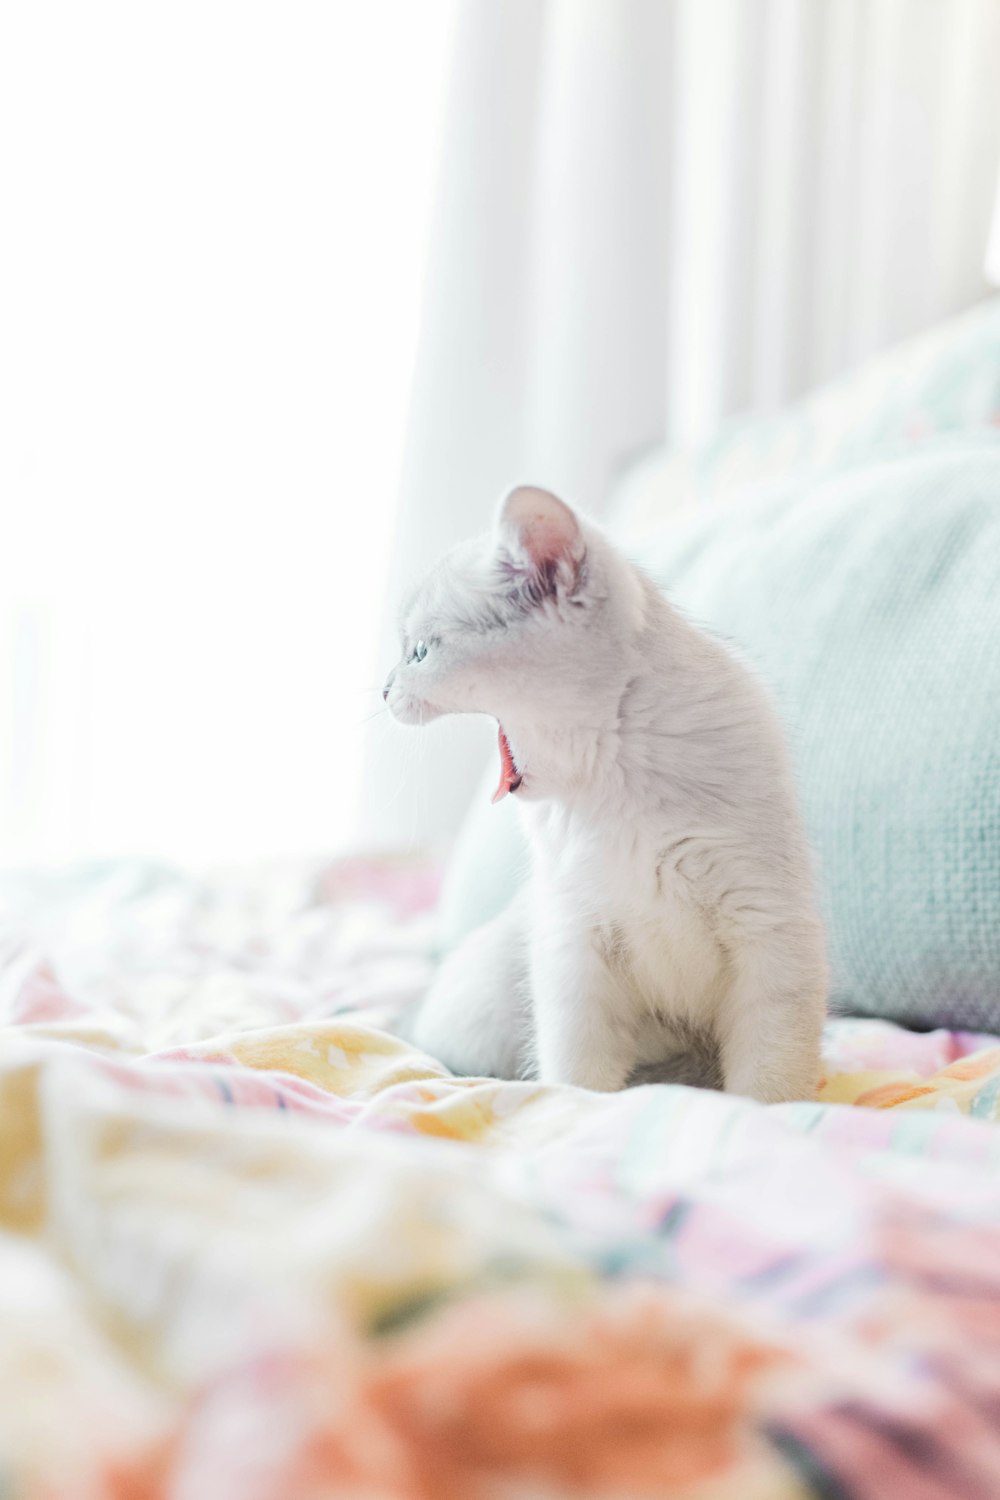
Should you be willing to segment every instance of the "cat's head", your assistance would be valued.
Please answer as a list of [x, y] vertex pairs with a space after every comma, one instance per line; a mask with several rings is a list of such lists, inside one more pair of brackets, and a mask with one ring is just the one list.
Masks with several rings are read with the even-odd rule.
[[452, 549], [422, 581], [404, 609], [401, 622], [402, 654], [385, 685], [384, 696], [393, 715], [403, 723], [420, 724], [447, 713], [484, 713], [502, 723], [539, 729], [586, 725], [610, 698], [611, 681], [621, 660], [622, 633], [634, 629], [641, 593], [636, 575], [597, 530], [551, 493], [534, 487], [518, 487], [501, 502], [492, 534]]

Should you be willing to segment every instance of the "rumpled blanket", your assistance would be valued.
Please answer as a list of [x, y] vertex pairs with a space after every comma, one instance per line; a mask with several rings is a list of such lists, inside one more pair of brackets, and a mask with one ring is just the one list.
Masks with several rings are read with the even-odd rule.
[[417, 861], [357, 860], [195, 879], [148, 866], [121, 865], [0, 882], [0, 1494], [7, 1500], [488, 1500], [674, 1496], [690, 1500], [988, 1500], [1000, 1486], [1000, 1039], [952, 1033], [908, 1034], [884, 1022], [831, 1021], [819, 1102], [772, 1107], [673, 1085], [611, 1094], [453, 1077], [385, 1029], [428, 980], [435, 869]]

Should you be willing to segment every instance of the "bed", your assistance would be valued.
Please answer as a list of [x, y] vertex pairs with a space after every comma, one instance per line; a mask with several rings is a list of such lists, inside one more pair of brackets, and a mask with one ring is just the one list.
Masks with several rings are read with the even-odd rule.
[[952, 1031], [908, 1032], [882, 1020], [831, 1020], [819, 1102], [770, 1107], [715, 1093], [662, 1085], [609, 1094], [455, 1077], [390, 1034], [393, 1015], [426, 984], [439, 871], [426, 861], [383, 859], [265, 868], [198, 879], [155, 866], [119, 864], [4, 881], [0, 894], [3, 1383], [0, 1489], [6, 1500], [198, 1497], [476, 1500], [480, 1497], [673, 1496], [751, 1500], [992, 1497], [1000, 1483], [1000, 1038]]

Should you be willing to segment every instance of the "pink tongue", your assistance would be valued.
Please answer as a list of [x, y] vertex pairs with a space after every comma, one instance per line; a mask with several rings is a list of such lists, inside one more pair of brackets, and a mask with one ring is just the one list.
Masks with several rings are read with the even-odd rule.
[[521, 776], [515, 766], [509, 743], [502, 727], [498, 725], [498, 741], [501, 763], [500, 782], [491, 800], [495, 804], [510, 792], [516, 791], [521, 783]]

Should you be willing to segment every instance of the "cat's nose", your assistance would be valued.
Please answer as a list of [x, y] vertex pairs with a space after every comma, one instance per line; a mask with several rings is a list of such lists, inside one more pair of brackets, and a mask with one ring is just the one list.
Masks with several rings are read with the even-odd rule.
[[382, 691], [382, 696], [384, 701], [387, 701], [389, 694], [389, 687], [384, 687]]
[[387, 701], [393, 682], [395, 674], [395, 668], [387, 676], [382, 692], [383, 701]]

